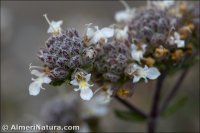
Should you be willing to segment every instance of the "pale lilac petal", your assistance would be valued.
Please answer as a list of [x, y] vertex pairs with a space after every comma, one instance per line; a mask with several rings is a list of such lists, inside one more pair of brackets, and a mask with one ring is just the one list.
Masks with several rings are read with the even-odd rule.
[[119, 29], [116, 29], [115, 31], [115, 35], [116, 39], [121, 40], [127, 39], [128, 37], [128, 28], [126, 25], [125, 28], [123, 30]]
[[92, 38], [94, 36], [95, 32], [93, 28], [89, 28], [88, 27], [87, 32], [86, 34], [88, 38]]
[[110, 102], [111, 100], [111, 95], [113, 95], [106, 92], [107, 91], [103, 91], [101, 92], [94, 98], [97, 99], [98, 103], [101, 104], [106, 104]]
[[43, 83], [49, 84], [51, 81], [51, 80], [48, 76], [44, 76], [43, 79]]
[[80, 97], [84, 100], [90, 100], [92, 98], [93, 94], [92, 90], [88, 87], [84, 87], [86, 88], [82, 88], [80, 89], [81, 93], [80, 91]]
[[108, 113], [108, 108], [102, 105], [103, 106], [100, 105], [96, 107], [95, 107], [92, 109], [93, 113], [97, 116], [103, 116]]
[[118, 22], [124, 22], [130, 19], [130, 15], [127, 10], [122, 10], [124, 11], [120, 11], [115, 14], [115, 20]]
[[141, 77], [137, 76], [134, 76], [133, 79], [133, 83], [135, 83], [139, 81]]
[[41, 84], [37, 82], [32, 82], [29, 86], [29, 94], [35, 96], [39, 94], [41, 86]]
[[176, 43], [178, 48], [182, 48], [185, 47], [185, 41], [181, 40], [176, 40], [175, 43]]
[[133, 59], [139, 62], [140, 62], [140, 61], [143, 57], [143, 52], [141, 51], [132, 51], [132, 53], [131, 54]]
[[134, 70], [141, 69], [141, 67], [139, 65], [135, 64], [132, 65], [132, 66]]
[[110, 28], [102, 28], [101, 30], [102, 34], [103, 34], [108, 38], [112, 37], [114, 34], [114, 29]]
[[49, 28], [47, 32], [49, 33], [53, 33], [56, 31], [54, 30], [59, 31], [61, 30], [61, 26], [63, 23], [63, 21], [61, 20], [59, 21], [53, 21], [51, 22], [51, 26]]
[[88, 74], [85, 76], [86, 80], [86, 81], [90, 81], [91, 75], [92, 74]]
[[81, 89], [79, 88], [74, 88], [74, 91], [79, 91]]
[[91, 41], [93, 44], [96, 44], [99, 40], [103, 38], [104, 39], [106, 38], [98, 31], [96, 31]]
[[142, 45], [142, 49], [145, 53], [147, 45], [145, 44]]
[[131, 45], [131, 50], [134, 51], [138, 50], [137, 49], [136, 45], [134, 44]]
[[175, 32], [174, 35], [174, 36], [176, 40], [180, 40], [180, 36], [179, 33]]
[[71, 84], [75, 86], [78, 86], [79, 84], [75, 78], [74, 80], [70, 81], [70, 85]]
[[38, 77], [40, 77], [45, 74], [40, 72], [41, 71], [35, 70], [31, 70], [31, 74], [37, 76]]
[[147, 74], [147, 76], [146, 77], [153, 80], [158, 78], [160, 75], [160, 73], [158, 69], [154, 67], [149, 68], [146, 72]]

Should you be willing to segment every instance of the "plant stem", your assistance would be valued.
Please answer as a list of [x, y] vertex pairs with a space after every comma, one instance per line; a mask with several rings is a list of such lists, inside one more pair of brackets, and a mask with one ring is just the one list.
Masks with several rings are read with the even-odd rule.
[[147, 118], [147, 114], [142, 111], [136, 107], [132, 105], [118, 96], [115, 96], [115, 97], [117, 100], [118, 101], [122, 104], [129, 109], [134, 112], [136, 112], [146, 118]]
[[148, 128], [148, 133], [154, 133], [156, 128], [157, 119], [159, 112], [158, 113], [158, 108], [160, 97], [161, 92], [163, 83], [165, 78], [165, 75], [163, 74], [158, 78], [157, 82], [154, 95], [153, 98], [153, 100], [151, 110], [149, 115]]
[[160, 107], [159, 112], [163, 112], [169, 104], [172, 99], [173, 99], [177, 92], [180, 87], [180, 86], [188, 72], [188, 69], [185, 69], [182, 73], [178, 79], [176, 83], [173, 87], [170, 92], [167, 96], [163, 101], [163, 102]]

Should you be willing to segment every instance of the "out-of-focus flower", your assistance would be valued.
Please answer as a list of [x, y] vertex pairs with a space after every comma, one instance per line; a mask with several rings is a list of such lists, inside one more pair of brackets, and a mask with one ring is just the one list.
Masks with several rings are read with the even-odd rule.
[[184, 54], [182, 50], [181, 49], [177, 49], [179, 50], [174, 51], [171, 55], [172, 60], [178, 61], [179, 60], [182, 58], [183, 58]]
[[126, 23], [131, 21], [135, 16], [135, 9], [133, 8], [131, 9], [127, 3], [123, 0], [119, 1], [122, 3], [125, 8], [125, 10], [118, 11], [115, 15], [115, 20], [118, 22]]
[[82, 117], [85, 118], [94, 117], [92, 116], [100, 117], [106, 115], [108, 112], [108, 107], [105, 101], [101, 101], [104, 100], [105, 96], [106, 95], [103, 95], [99, 93], [99, 94], [94, 96], [91, 100], [86, 102], [87, 101], [83, 102], [83, 110], [85, 111], [82, 111]]
[[40, 89], [44, 89], [42, 86], [43, 83], [49, 84], [51, 81], [51, 80], [48, 76], [48, 68], [45, 68], [37, 66], [31, 66], [31, 63], [30, 65], [30, 69], [35, 68], [42, 69], [43, 71], [41, 72], [37, 70], [31, 70], [31, 74], [39, 78], [35, 78], [37, 79], [32, 78], [33, 82], [29, 85], [29, 94], [35, 96], [39, 94], [40, 90]]
[[62, 29], [61, 28], [62, 23], [63, 25], [63, 21], [62, 20], [56, 21], [52, 21], [50, 22], [47, 16], [47, 14], [42, 15], [44, 16], [47, 21], [49, 25], [49, 27], [47, 31], [47, 33], [58, 34], [60, 33]]
[[187, 38], [192, 32], [194, 30], [194, 26], [191, 22], [191, 24], [189, 24], [180, 28], [179, 30], [180, 38], [183, 39]]
[[93, 94], [92, 90], [89, 88], [93, 86], [94, 85], [90, 85], [88, 82], [90, 81], [91, 75], [91, 74], [84, 75], [84, 74], [80, 72], [81, 73], [77, 73], [75, 76], [74, 80], [73, 80], [69, 83], [75, 86], [79, 86], [79, 88], [76, 88], [73, 90], [78, 91], [80, 90], [80, 97], [84, 100], [90, 100], [92, 98]]
[[161, 45], [159, 46], [161, 47], [156, 48], [155, 51], [154, 56], [157, 58], [161, 58], [167, 56], [169, 52], [169, 50], [165, 48]]
[[[77, 96], [76, 94], [76, 96], [71, 93], [65, 94], [62, 93], [62, 94], [52, 98], [42, 106], [41, 115], [42, 124], [45, 125], [58, 125], [63, 126], [68, 125], [72, 126], [77, 125], [82, 125], [82, 121], [80, 117], [80, 101]], [[60, 132], [55, 129], [51, 131], [58, 132]], [[51, 133], [46, 131], [45, 131], [45, 133]]]
[[170, 36], [169, 40], [169, 44], [172, 45], [176, 44], [178, 48], [182, 48], [185, 47], [185, 41], [180, 39], [180, 36], [178, 32], [174, 32], [174, 35], [172, 36]]
[[91, 44], [95, 44], [99, 42], [102, 43], [106, 43], [108, 39], [109, 38], [113, 37], [114, 33], [114, 29], [106, 27], [101, 29], [101, 31], [98, 26], [94, 26], [94, 28], [89, 27], [91, 26], [91, 23], [86, 26], [88, 26], [87, 29], [86, 35], [88, 39], [89, 39]]
[[155, 59], [151, 57], [145, 57], [147, 58], [143, 58], [142, 62], [149, 67], [152, 67], [155, 63]]
[[131, 54], [133, 59], [139, 62], [140, 62], [141, 59], [143, 59], [143, 54], [144, 54], [146, 50], [146, 46], [148, 45], [144, 44], [136, 44], [138, 45], [132, 44], [131, 47]]
[[135, 64], [134, 63], [132, 67], [133, 71], [132, 69], [133, 72], [132, 75], [134, 76], [133, 79], [133, 83], [139, 82], [138, 81], [142, 78], [144, 79], [146, 83], [148, 82], [147, 78], [152, 80], [157, 79], [160, 75], [160, 74], [159, 70], [155, 67], [151, 67], [149, 68], [146, 66], [143, 68]]
[[101, 89], [97, 97], [95, 98], [98, 98], [98, 101], [101, 101], [102, 104], [106, 104], [110, 102], [111, 101], [111, 97], [113, 93], [113, 90], [111, 89], [111, 85], [105, 85], [100, 88]]
[[115, 19], [117, 22], [121, 22], [124, 23], [122, 22], [126, 23], [129, 22], [134, 18], [135, 14], [135, 9], [133, 8], [131, 9], [127, 3], [123, 0], [119, 1], [124, 5], [125, 9], [125, 10], [118, 11], [115, 15]]
[[174, 1], [172, 0], [165, 0], [161, 1], [152, 1], [151, 4], [159, 9], [164, 10], [172, 6], [173, 4], [174, 6]]
[[125, 26], [124, 29], [115, 29], [115, 38], [118, 40], [126, 40], [128, 37], [128, 26]]
[[186, 54], [187, 54], [191, 56], [194, 50], [193, 44], [190, 43], [186, 45]]
[[118, 22], [129, 22], [134, 18], [135, 10], [136, 9], [124, 9], [126, 10], [118, 11], [115, 15], [115, 20]]

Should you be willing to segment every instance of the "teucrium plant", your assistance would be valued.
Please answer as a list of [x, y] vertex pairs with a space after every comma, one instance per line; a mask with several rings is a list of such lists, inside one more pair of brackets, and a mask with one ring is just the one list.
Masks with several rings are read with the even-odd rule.
[[[76, 29], [67, 29], [65, 30], [61, 28], [63, 21], [50, 21], [45, 13], [44, 16], [49, 25], [48, 33], [50, 33], [50, 37], [46, 41], [44, 46], [39, 51], [37, 55], [40, 60], [44, 63], [44, 66], [30, 66], [31, 73], [37, 77], [29, 86], [29, 91], [30, 95], [39, 95], [40, 89], [44, 89], [42, 86], [43, 83], [55, 86], [65, 83], [73, 87], [75, 91], [80, 91], [80, 97], [84, 100], [88, 101], [92, 99], [94, 94], [98, 93], [102, 96], [97, 101], [102, 100], [102, 103], [107, 103], [114, 97], [141, 116], [136, 118], [147, 118], [148, 116], [130, 105], [121, 99], [120, 96], [129, 97], [133, 95], [133, 86], [141, 81], [147, 83], [148, 80], [155, 80], [159, 77], [157, 88], [161, 87], [165, 76], [192, 65], [196, 58], [198, 52], [199, 30], [199, 20], [197, 11], [199, 7], [185, 2], [163, 1], [148, 1], [147, 6], [139, 8], [130, 8], [124, 0], [123, 2], [125, 9], [120, 11], [115, 14], [116, 24], [107, 27], [101, 28], [91, 23], [86, 25], [86, 29], [85, 34], [81, 36]], [[154, 131], [154, 128], [151, 128], [152, 124], [152, 120], [158, 116], [158, 103], [154, 101], [159, 99], [159, 88], [155, 94], [152, 109], [149, 118], [151, 118], [149, 131]], [[128, 113], [129, 115], [125, 115], [117, 110], [117, 114], [121, 117], [126, 116], [127, 118], [132, 113]]]

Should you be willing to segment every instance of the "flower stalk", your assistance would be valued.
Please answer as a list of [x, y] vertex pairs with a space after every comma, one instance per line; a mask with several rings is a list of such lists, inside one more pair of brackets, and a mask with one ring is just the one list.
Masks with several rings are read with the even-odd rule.
[[136, 112], [145, 118], [147, 118], [147, 114], [145, 113], [144, 112], [133, 105], [129, 103], [123, 99], [118, 96], [115, 96], [115, 99], [120, 103], [126, 107], [133, 112]]
[[166, 75], [164, 74], [163, 74], [158, 78], [157, 82], [154, 95], [153, 98], [151, 110], [149, 115], [148, 128], [148, 133], [154, 133], [156, 128], [157, 119], [159, 114], [159, 111], [158, 110], [161, 92], [163, 85]]

